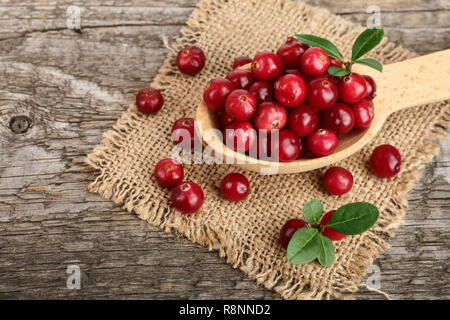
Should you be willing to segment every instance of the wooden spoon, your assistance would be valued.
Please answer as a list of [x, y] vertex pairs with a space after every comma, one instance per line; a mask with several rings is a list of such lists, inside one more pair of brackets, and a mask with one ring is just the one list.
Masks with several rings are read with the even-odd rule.
[[[329, 156], [310, 159], [301, 159], [287, 163], [276, 163], [268, 161], [257, 160], [242, 153], [238, 153], [224, 146], [220, 131], [211, 131], [219, 128], [218, 118], [216, 114], [207, 107], [203, 101], [199, 106], [196, 114], [197, 132], [202, 138], [204, 145], [213, 149], [216, 157], [224, 159], [225, 163], [234, 164], [246, 170], [255, 171], [264, 174], [285, 174], [309, 171], [330, 165], [348, 157], [360, 150], [378, 133], [388, 116], [395, 112], [411, 107], [428, 104], [450, 99], [450, 49], [384, 66], [384, 71], [381, 73], [371, 68], [356, 63], [353, 67], [353, 71], [362, 74], [370, 75], [377, 83], [377, 95], [373, 102], [375, 107], [375, 117], [370, 128], [362, 131], [354, 130], [350, 133], [339, 138], [339, 145], [335, 152]], [[250, 70], [250, 64], [241, 68]]]

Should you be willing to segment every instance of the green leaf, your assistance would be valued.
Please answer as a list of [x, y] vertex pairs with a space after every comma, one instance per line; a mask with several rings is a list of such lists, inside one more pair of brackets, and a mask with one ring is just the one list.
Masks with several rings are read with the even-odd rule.
[[319, 234], [320, 246], [320, 252], [318, 256], [318, 260], [321, 265], [327, 267], [331, 266], [334, 260], [335, 254], [335, 250], [334, 246], [332, 242], [329, 238], [322, 234]]
[[327, 71], [328, 71], [328, 73], [334, 76], [343, 77], [349, 74], [351, 72], [345, 69], [334, 66], [330, 66]]
[[345, 205], [339, 208], [334, 214], [329, 222], [330, 223], [324, 227], [330, 227], [334, 230], [342, 234], [349, 235], [353, 235], [362, 233], [366, 231], [372, 227], [376, 222], [379, 216], [379, 212], [377, 208], [373, 205], [369, 203], [363, 202], [353, 203]]
[[296, 265], [301, 264], [309, 263], [317, 258], [320, 252], [320, 241], [318, 236], [319, 234], [318, 229], [307, 227], [299, 229], [295, 232], [290, 241], [288, 245], [286, 254], [287, 260], [291, 263]]
[[326, 39], [312, 35], [306, 34], [297, 34], [296, 37], [298, 39], [304, 43], [312, 47], [318, 47], [322, 49], [330, 56], [338, 59], [343, 62], [343, 58], [340, 54], [339, 51], [333, 43]]
[[356, 40], [353, 46], [352, 51], [352, 62], [357, 60], [374, 48], [381, 42], [384, 36], [384, 30], [380, 28], [374, 28], [370, 29], [367, 29], [360, 34]]
[[355, 61], [355, 63], [357, 63], [365, 65], [377, 70], [381, 72], [383, 71], [383, 67], [381, 63], [376, 60], [370, 58], [366, 58], [364, 59], [360, 59]]
[[308, 202], [307, 202], [305, 206], [304, 207], [304, 217], [307, 223], [311, 224], [315, 224], [319, 221], [323, 214], [323, 208], [322, 203], [318, 200], [314, 199]]

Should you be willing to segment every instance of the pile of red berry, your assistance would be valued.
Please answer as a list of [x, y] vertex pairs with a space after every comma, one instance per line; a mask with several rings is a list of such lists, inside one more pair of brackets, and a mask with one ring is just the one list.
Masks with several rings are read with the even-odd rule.
[[[158, 162], [154, 169], [154, 176], [158, 184], [162, 187], [172, 189], [171, 194], [172, 205], [179, 211], [185, 214], [192, 214], [200, 210], [204, 201], [204, 193], [201, 187], [195, 182], [184, 180], [184, 170], [182, 164], [176, 160], [168, 158]], [[243, 200], [250, 194], [250, 184], [248, 180], [244, 175], [237, 173], [231, 173], [224, 177], [220, 187], [223, 197], [228, 200], [234, 202]], [[176, 61], [179, 70], [183, 73], [189, 75], [194, 75], [200, 72], [205, 65], [205, 56], [202, 50], [197, 47], [186, 47], [178, 53]], [[175, 121], [171, 129], [171, 134], [172, 142], [176, 145], [183, 148], [193, 148], [196, 141], [194, 119], [192, 118], [181, 118]], [[158, 112], [163, 106], [164, 100], [159, 90], [152, 88], [145, 88], [139, 92], [136, 98], [136, 106], [142, 113], [151, 114]]]
[[[226, 77], [213, 80], [207, 86], [203, 98], [208, 107], [219, 114], [220, 125], [224, 130], [224, 142], [236, 151], [245, 152], [257, 149], [255, 155], [271, 155], [273, 159], [284, 162], [307, 156], [308, 152], [316, 156], [326, 156], [334, 151], [338, 143], [338, 136], [348, 133], [353, 129], [364, 129], [369, 127], [373, 119], [374, 109], [371, 101], [375, 97], [376, 85], [372, 78], [349, 72], [341, 78], [330, 74], [330, 67], [343, 68], [341, 60], [330, 56], [322, 49], [309, 46], [294, 38], [290, 38], [276, 53], [263, 52], [256, 55], [253, 60], [246, 57], [239, 57], [234, 61], [233, 70]], [[186, 214], [192, 214], [200, 209], [204, 201], [204, 193], [199, 185], [191, 181], [184, 181], [184, 171], [181, 163], [173, 159], [165, 159], [158, 162], [154, 170], [154, 176], [159, 185], [166, 188], [173, 188], [171, 197], [174, 208]], [[370, 168], [375, 175], [382, 178], [395, 177], [401, 170], [401, 156], [397, 149], [390, 145], [382, 145], [375, 149], [370, 160]], [[331, 195], [342, 195], [350, 191], [354, 183], [352, 173], [344, 168], [332, 167], [323, 175], [323, 186]], [[222, 180], [220, 188], [223, 197], [230, 201], [241, 201], [250, 194], [250, 183], [244, 175], [232, 172]], [[182, 74], [193, 75], [199, 73], [205, 65], [205, 55], [199, 47], [186, 47], [180, 51], [177, 57], [177, 65]], [[180, 118], [174, 122], [171, 131], [172, 140], [175, 145], [185, 148], [192, 148], [196, 142], [194, 118]], [[147, 88], [140, 91], [136, 98], [136, 106], [142, 113], [151, 114], [159, 111], [165, 103], [162, 94], [154, 88]], [[307, 223], [295, 221], [287, 222], [283, 244], [287, 244], [290, 234]], [[335, 211], [323, 216], [321, 224], [326, 225]], [[324, 234], [335, 240], [333, 232], [325, 229]], [[251, 70], [238, 68], [251, 63]]]
[[[308, 156], [308, 152], [314, 156], [327, 156], [334, 152], [338, 144], [338, 137], [348, 133], [353, 129], [365, 129], [369, 127], [374, 117], [374, 108], [371, 101], [375, 97], [376, 85], [372, 77], [351, 73], [341, 77], [333, 76], [327, 72], [330, 66], [343, 67], [342, 61], [328, 55], [322, 48], [310, 47], [295, 38], [290, 38], [278, 49], [277, 54], [270, 52], [259, 52], [252, 61], [249, 69], [234, 69], [226, 77], [212, 80], [207, 86], [203, 96], [205, 104], [218, 114], [221, 126], [224, 131], [224, 142], [229, 148], [261, 158], [261, 152], [248, 152], [253, 148], [265, 151], [276, 161], [287, 162]], [[234, 67], [241, 67], [251, 59], [240, 57], [234, 63]], [[275, 130], [279, 132], [277, 139], [273, 139]], [[262, 138], [262, 131], [269, 136]]]

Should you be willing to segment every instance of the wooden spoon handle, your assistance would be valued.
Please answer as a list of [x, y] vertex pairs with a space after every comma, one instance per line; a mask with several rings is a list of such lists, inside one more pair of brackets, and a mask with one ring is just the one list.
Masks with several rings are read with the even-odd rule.
[[394, 112], [407, 108], [441, 101], [450, 99], [450, 49], [384, 66], [384, 71], [381, 73], [368, 67], [355, 64], [352, 71], [372, 76], [378, 85], [377, 92], [377, 96], [374, 101], [375, 106], [381, 106], [383, 112], [386, 116]]

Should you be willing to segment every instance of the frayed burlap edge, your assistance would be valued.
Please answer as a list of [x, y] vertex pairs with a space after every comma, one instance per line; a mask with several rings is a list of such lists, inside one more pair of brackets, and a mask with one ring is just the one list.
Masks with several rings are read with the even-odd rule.
[[[406, 195], [421, 177], [421, 171], [426, 163], [430, 162], [437, 153], [450, 125], [450, 105], [442, 108], [441, 120], [426, 135], [422, 148], [417, 150], [418, 166], [407, 171], [403, 171], [399, 177], [401, 183], [388, 202], [388, 206], [383, 210], [388, 218], [385, 224], [378, 225], [358, 238], [359, 244], [355, 252], [351, 255], [348, 265], [351, 270], [345, 269], [337, 271], [348, 280], [337, 286], [320, 287], [299, 282], [293, 277], [289, 277], [277, 270], [261, 263], [255, 258], [254, 253], [245, 251], [240, 240], [218, 227], [213, 229], [194, 220], [189, 225], [183, 224], [180, 215], [165, 216], [168, 210], [166, 205], [154, 199], [138, 194], [130, 184], [115, 175], [110, 175], [106, 168], [108, 162], [113, 161], [116, 150], [127, 141], [126, 130], [135, 126], [137, 117], [133, 103], [127, 112], [117, 121], [112, 130], [105, 133], [101, 144], [88, 155], [86, 162], [101, 172], [89, 186], [89, 190], [111, 200], [117, 204], [122, 204], [124, 209], [137, 214], [142, 219], [153, 225], [158, 226], [167, 232], [176, 231], [195, 243], [208, 246], [210, 250], [218, 250], [221, 257], [226, 258], [226, 262], [240, 269], [253, 279], [267, 288], [276, 291], [285, 299], [322, 299], [326, 298], [351, 299], [351, 294], [357, 291], [362, 277], [373, 262], [389, 246], [385, 239], [394, 236], [394, 232], [402, 223], [408, 206]], [[202, 28], [202, 21], [208, 18], [208, 11], [213, 6], [220, 10], [222, 0], [201, 0], [187, 22], [188, 27], [181, 29], [182, 38], [177, 40], [172, 46], [172, 50], [160, 69], [159, 73], [151, 85], [159, 89], [169, 89], [166, 79], [176, 70], [172, 62], [178, 49], [196, 43], [196, 31]], [[401, 60], [415, 55], [384, 40], [383, 54], [397, 60]], [[343, 34], [352, 24], [342, 18], [331, 15], [328, 11], [316, 8], [332, 21], [324, 21], [341, 25]], [[287, 10], [300, 10], [304, 4], [281, 0], [266, 0], [282, 6]]]

